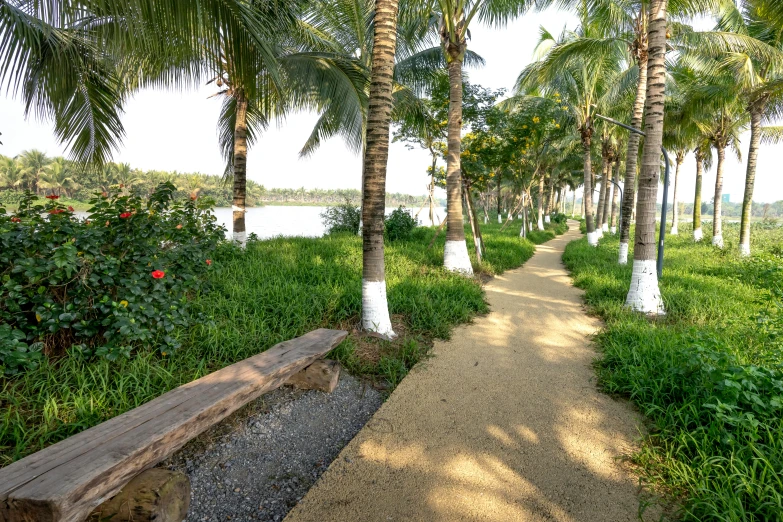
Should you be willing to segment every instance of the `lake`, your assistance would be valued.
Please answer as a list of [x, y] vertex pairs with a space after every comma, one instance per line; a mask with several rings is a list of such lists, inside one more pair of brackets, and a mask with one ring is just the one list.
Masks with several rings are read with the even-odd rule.
[[[326, 230], [319, 215], [328, 207], [312, 206], [266, 206], [262, 207], [248, 207], [246, 214], [246, 230], [248, 235], [254, 232], [261, 240], [277, 236], [292, 236], [319, 237], [324, 235]], [[219, 223], [227, 229], [229, 238], [231, 237], [232, 219], [232, 210], [228, 207], [221, 207], [213, 209]], [[429, 225], [428, 208], [421, 210], [418, 221], [422, 225]], [[445, 207], [435, 207], [436, 215], [435, 221], [438, 225], [445, 216]], [[386, 207], [386, 215], [390, 214], [395, 208]], [[414, 215], [418, 211], [418, 207], [410, 210]]]

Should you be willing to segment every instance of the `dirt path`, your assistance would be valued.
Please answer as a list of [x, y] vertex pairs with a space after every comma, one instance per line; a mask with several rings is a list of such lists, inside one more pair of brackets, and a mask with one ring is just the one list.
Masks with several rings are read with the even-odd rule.
[[540, 247], [524, 266], [494, 279], [485, 287], [492, 313], [454, 331], [452, 341], [436, 343], [434, 357], [411, 372], [286, 519], [290, 522], [315, 521], [533, 521], [544, 520], [596, 522], [638, 520], [637, 480], [614, 459], [625, 453], [638, 434], [638, 417], [625, 405], [597, 391], [591, 363], [595, 356], [588, 339], [600, 325], [582, 311], [581, 291], [572, 286], [560, 259], [566, 244], [580, 235], [573, 222], [569, 233]]

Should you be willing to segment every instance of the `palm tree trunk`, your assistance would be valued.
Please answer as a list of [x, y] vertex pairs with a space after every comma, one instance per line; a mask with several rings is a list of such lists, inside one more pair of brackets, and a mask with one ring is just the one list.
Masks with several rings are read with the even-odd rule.
[[613, 161], [610, 159], [607, 170], [606, 184], [606, 191], [603, 218], [603, 229], [605, 232], [609, 232], [611, 223], [610, 220], [612, 212], [612, 208], [614, 191], [614, 187], [611, 182], [613, 175]]
[[575, 205], [576, 195], [576, 191], [574, 188], [572, 196], [572, 203], [571, 216], [573, 219], [575, 212]]
[[233, 239], [244, 247], [246, 243], [246, 227], [245, 223], [246, 201], [246, 175], [247, 153], [247, 128], [246, 123], [248, 102], [243, 91], [239, 89], [236, 94], [236, 114], [234, 136], [233, 175], [234, 175], [232, 208], [233, 212]]
[[431, 149], [433, 161], [432, 160], [431, 180], [429, 188], [429, 218], [432, 226], [434, 226], [434, 199], [435, 177], [435, 171], [437, 163], [437, 157], [432, 149]]
[[471, 232], [473, 237], [475, 254], [476, 254], [477, 263], [480, 264], [482, 259], [482, 247], [477, 230], [478, 223], [475, 220], [475, 215], [473, 214], [469, 191], [469, 186], [463, 181], [463, 195], [466, 211], [468, 215], [469, 223], [471, 228]]
[[722, 194], [725, 158], [725, 146], [716, 146], [718, 157], [715, 188], [713, 224], [713, 231], [712, 244], [722, 249], [724, 245], [722, 233]]
[[537, 226], [538, 230], [544, 230], [543, 214], [544, 212], [544, 192], [545, 178], [543, 174], [542, 174], [539, 180], [538, 195], [538, 217]]
[[672, 207], [673, 207], [672, 218], [671, 235], [678, 235], [679, 209], [677, 200], [678, 190], [678, 183], [681, 166], [684, 160], [684, 155], [678, 154], [676, 159], [676, 163]]
[[472, 275], [473, 271], [466, 245], [463, 223], [463, 214], [461, 202], [461, 164], [460, 160], [461, 148], [462, 113], [462, 56], [451, 58], [448, 65], [450, 92], [448, 121], [447, 185], [447, 231], [446, 244], [444, 250], [444, 267], [448, 270], [466, 275]]
[[396, 43], [398, 0], [375, 0], [376, 11], [369, 98], [367, 118], [366, 148], [364, 157], [362, 207], [363, 231], [362, 235], [363, 253], [362, 294], [362, 328], [388, 338], [395, 338], [390, 319], [385, 278], [384, 244], [383, 240], [384, 228], [385, 190], [392, 102], [393, 77]]
[[522, 220], [522, 225], [520, 233], [520, 237], [527, 238], [527, 223], [528, 219], [527, 212], [526, 200], [527, 194], [523, 190], [522, 197], [522, 210], [521, 214]]
[[545, 213], [545, 223], [550, 223], [551, 221], [550, 216], [553, 210], [554, 206], [554, 181], [550, 174], [549, 193], [547, 200], [547, 207]]
[[499, 170], [497, 173], [497, 211], [498, 223], [502, 223], [501, 208], [501, 187], [502, 175]]
[[615, 163], [614, 174], [614, 182], [619, 186], [613, 186], [612, 201], [611, 205], [610, 228], [612, 234], [617, 234], [617, 218], [619, 207], [618, 209], [619, 191], [620, 161], [618, 157]]
[[591, 152], [592, 130], [588, 128], [581, 130], [581, 136], [583, 148], [584, 164], [584, 186], [583, 201], [588, 243], [592, 246], [598, 246], [598, 237], [595, 230], [595, 226], [593, 216], [592, 193], [593, 189], [592, 180], [592, 163]]
[[[622, 265], [627, 264], [628, 250], [630, 235], [630, 227], [633, 217], [636, 200], [636, 185], [637, 163], [639, 151], [640, 135], [633, 133], [629, 133], [626, 157], [626, 166], [624, 182], [625, 193], [621, 211], [622, 215], [620, 231], [620, 242], [618, 262]], [[639, 73], [637, 91], [632, 114], [631, 125], [636, 128], [641, 128], [644, 113], [647, 89], [648, 48], [644, 45], [640, 45], [638, 62]]]
[[661, 151], [663, 136], [666, 70], [665, 57], [666, 52], [667, 12], [667, 0], [652, 0], [650, 4], [649, 29], [648, 33], [649, 51], [647, 95], [645, 110], [645, 139], [642, 158], [642, 167], [639, 180], [639, 194], [637, 210], [637, 221], [635, 229], [634, 258], [631, 283], [626, 303], [632, 310], [648, 314], [665, 314], [664, 307], [659, 288], [656, 264], [656, 208], [658, 185], [661, 168]]
[[703, 175], [703, 163], [704, 159], [700, 148], [695, 149], [696, 167], [695, 191], [693, 213], [693, 235], [694, 241], [698, 242], [702, 240], [703, 236], [701, 220], [702, 191]]
[[750, 108], [751, 118], [751, 139], [749, 148], [747, 169], [741, 219], [739, 247], [741, 256], [746, 257], [750, 255], [750, 222], [752, 207], [752, 201], [756, 171], [759, 151], [761, 123], [763, 108], [760, 104], [755, 104]]

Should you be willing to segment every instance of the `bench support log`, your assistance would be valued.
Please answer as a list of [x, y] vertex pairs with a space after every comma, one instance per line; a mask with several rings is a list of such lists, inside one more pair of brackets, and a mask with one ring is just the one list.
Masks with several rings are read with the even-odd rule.
[[332, 393], [338, 384], [340, 372], [340, 365], [337, 361], [329, 360], [318, 360], [312, 364], [291, 377], [286, 384], [287, 384], [299, 389], [310, 390], [314, 389], [327, 393]]
[[152, 468], [141, 473], [128, 483], [118, 494], [95, 509], [88, 518], [86, 522], [182, 522], [187, 515], [191, 498], [189, 477], [183, 473], [160, 468]]

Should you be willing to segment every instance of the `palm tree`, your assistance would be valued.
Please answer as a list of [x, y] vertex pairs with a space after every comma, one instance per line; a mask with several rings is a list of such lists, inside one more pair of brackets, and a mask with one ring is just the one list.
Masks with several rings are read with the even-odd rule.
[[704, 168], [711, 168], [711, 154], [709, 154], [709, 142], [702, 142], [694, 149], [694, 153], [696, 165], [696, 173], [695, 190], [693, 214], [693, 238], [695, 242], [700, 242], [703, 238], [701, 219], [702, 192], [703, 176]]
[[24, 184], [24, 177], [21, 171], [21, 166], [17, 160], [13, 158], [2, 156], [0, 159], [0, 186], [16, 189]]
[[648, 44], [649, 48], [647, 89], [645, 108], [645, 138], [642, 157], [642, 167], [639, 179], [637, 214], [634, 243], [634, 257], [630, 289], [625, 304], [635, 311], [656, 315], [665, 313], [664, 306], [658, 285], [658, 278], [655, 258], [657, 242], [655, 232], [657, 191], [661, 168], [661, 150], [663, 139], [665, 104], [667, 13], [668, 0], [651, 0], [648, 21]]
[[769, 46], [761, 53], [746, 49], [741, 51], [723, 54], [722, 67], [730, 71], [734, 80], [741, 90], [750, 118], [751, 137], [749, 146], [741, 222], [739, 247], [741, 256], [750, 256], [750, 218], [759, 149], [763, 134], [767, 136], [769, 141], [775, 142], [782, 128], [764, 128], [762, 124], [774, 114], [780, 114], [783, 109], [783, 48], [783, 33], [780, 22], [773, 17], [764, 1], [750, 0], [743, 0], [738, 7], [733, 2], [725, 7], [716, 29], [720, 31], [729, 31], [757, 40], [759, 44]]
[[[270, 64], [274, 61], [269, 37], [288, 26], [300, 2], [276, 2], [265, 4], [243, 0], [111, 0], [95, 3], [67, 0], [60, 2], [32, 2], [12, 0], [0, 2], [0, 34], [4, 43], [0, 48], [0, 68], [3, 72], [2, 82], [25, 103], [27, 113], [33, 111], [54, 121], [55, 135], [63, 142], [69, 144], [71, 157], [80, 162], [103, 166], [125, 135], [120, 117], [126, 100], [135, 89], [150, 85], [179, 87], [196, 84], [205, 72], [216, 68], [215, 61], [225, 40], [246, 48], [252, 44]], [[278, 73], [271, 64], [273, 77]]]
[[388, 338], [395, 338], [390, 319], [386, 292], [384, 250], [384, 229], [385, 189], [392, 106], [392, 96], [397, 29], [398, 0], [376, 0], [371, 73], [368, 107], [366, 147], [363, 162], [363, 200], [362, 211], [363, 229], [362, 233], [363, 255], [362, 290], [362, 328]]
[[39, 181], [42, 175], [48, 172], [50, 166], [52, 161], [46, 154], [38, 150], [33, 149], [22, 152], [18, 158], [21, 168], [21, 173], [24, 179], [24, 183], [30, 191], [37, 193], [39, 189]]
[[581, 26], [576, 32], [564, 33], [558, 38], [542, 28], [541, 36], [536, 53], [542, 58], [526, 67], [518, 78], [516, 88], [518, 95], [524, 95], [526, 91], [538, 89], [547, 94], [558, 94], [562, 96], [564, 111], [568, 111], [580, 136], [583, 151], [584, 201], [588, 243], [597, 246], [598, 236], [593, 217], [592, 142], [595, 130], [594, 121], [595, 114], [609, 107], [613, 96], [617, 96], [617, 90], [612, 90], [610, 86], [627, 83], [619, 77], [624, 50], [618, 42], [602, 40], [601, 28], [590, 19], [585, 11]]
[[460, 158], [461, 152], [463, 63], [467, 49], [467, 41], [470, 25], [475, 17], [490, 23], [497, 24], [519, 14], [532, 3], [527, 0], [437, 0], [440, 12], [440, 28], [441, 44], [447, 63], [450, 87], [449, 106], [446, 173], [447, 180], [447, 233], [444, 254], [444, 268], [471, 276], [473, 272], [466, 245], [462, 219]]
[[56, 191], [57, 195], [62, 195], [63, 191], [67, 197], [70, 190], [76, 190], [80, 186], [76, 179], [72, 170], [64, 158], [58, 157], [53, 160], [46, 171], [41, 173], [39, 187]]

